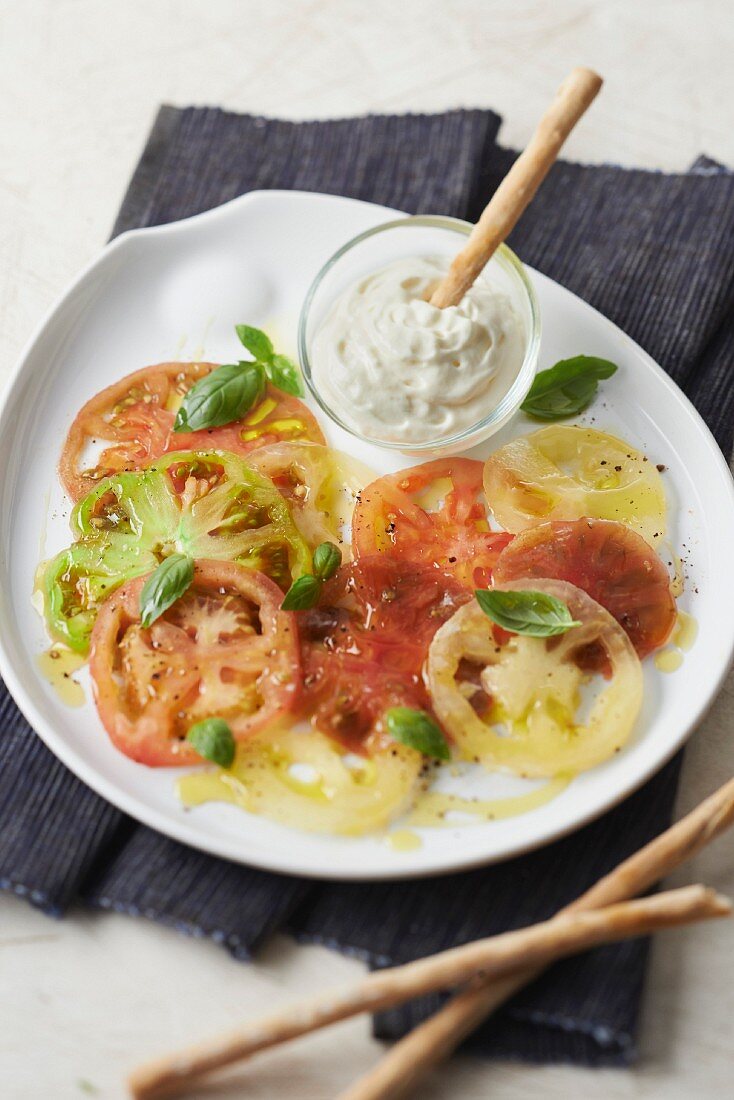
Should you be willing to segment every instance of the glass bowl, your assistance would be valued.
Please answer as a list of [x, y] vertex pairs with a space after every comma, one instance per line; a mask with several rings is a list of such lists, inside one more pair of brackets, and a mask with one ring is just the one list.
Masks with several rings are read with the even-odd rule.
[[343, 419], [339, 412], [320, 393], [313, 376], [311, 350], [314, 336], [335, 300], [357, 280], [382, 268], [394, 261], [414, 257], [441, 256], [449, 263], [461, 249], [474, 226], [459, 219], [428, 215], [402, 218], [379, 225], [360, 234], [343, 245], [318, 272], [308, 291], [300, 314], [298, 338], [300, 360], [308, 388], [327, 416], [352, 436], [371, 445], [414, 455], [451, 454], [466, 450], [498, 431], [516, 411], [526, 397], [536, 373], [540, 341], [540, 315], [534, 288], [520, 260], [507, 246], [501, 245], [485, 267], [483, 278], [509, 297], [525, 329], [525, 355], [518, 374], [492, 410], [474, 424], [460, 432], [432, 440], [402, 444], [362, 434]]

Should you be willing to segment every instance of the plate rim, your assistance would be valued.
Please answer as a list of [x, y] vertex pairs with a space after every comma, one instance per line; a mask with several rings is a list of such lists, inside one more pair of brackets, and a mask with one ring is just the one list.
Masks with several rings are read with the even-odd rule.
[[[52, 754], [93, 792], [135, 820], [176, 841], [213, 856], [271, 872], [306, 878], [336, 881], [382, 881], [447, 875], [509, 860], [545, 846], [583, 828], [641, 788], [655, 774], [662, 769], [692, 735], [719, 694], [734, 660], [734, 623], [727, 639], [724, 662], [709, 695], [700, 697], [689, 720], [663, 753], [621, 786], [614, 788], [593, 807], [571, 821], [549, 829], [541, 839], [528, 839], [501, 854], [458, 856], [450, 860], [440, 852], [423, 867], [406, 867], [397, 860], [395, 866], [372, 871], [323, 865], [304, 868], [278, 854], [272, 860], [257, 852], [243, 853], [233, 837], [211, 836], [183, 818], [177, 821], [147, 803], [142, 795], [129, 794], [102, 775], [41, 714], [31, 694], [25, 692], [6, 647], [5, 632], [0, 621], [0, 674], [20, 711]], [[213, 222], [264, 197], [302, 197], [311, 201], [367, 207], [391, 216], [402, 213], [377, 204], [337, 195], [297, 190], [254, 190], [213, 208], [173, 222], [127, 230], [106, 244], [54, 300], [24, 345], [0, 395], [0, 432], [6, 419], [15, 392], [35, 347], [78, 289], [99, 270], [144, 240], [147, 246], [159, 237], [179, 235], [204, 222]], [[671, 398], [699, 431], [722, 480], [722, 486], [734, 515], [734, 482], [728, 464], [708, 425], [688, 398], [651, 355], [607, 317], [577, 295], [527, 264], [531, 276], [550, 282], [594, 314], [595, 323], [603, 324], [627, 345], [664, 384]]]

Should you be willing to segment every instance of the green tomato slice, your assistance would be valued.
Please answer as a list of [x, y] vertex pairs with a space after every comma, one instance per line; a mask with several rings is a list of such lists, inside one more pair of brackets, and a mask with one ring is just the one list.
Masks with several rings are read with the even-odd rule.
[[172, 553], [184, 553], [195, 559], [231, 560], [269, 575], [285, 592], [294, 580], [312, 568], [310, 550], [295, 525], [286, 502], [269, 479], [251, 469], [243, 459], [229, 452], [173, 452], [143, 470], [117, 474], [100, 481], [93, 491], [79, 501], [72, 512], [71, 527], [77, 541], [49, 563], [44, 576], [45, 611], [50, 632], [78, 652], [86, 653], [99, 604], [125, 581], [151, 570]]

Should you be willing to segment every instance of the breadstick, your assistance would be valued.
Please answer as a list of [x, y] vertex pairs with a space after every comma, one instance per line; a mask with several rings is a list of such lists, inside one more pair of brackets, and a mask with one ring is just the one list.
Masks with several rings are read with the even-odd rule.
[[539, 124], [529, 143], [500, 184], [473, 229], [464, 248], [454, 259], [448, 272], [430, 297], [431, 304], [443, 308], [458, 304], [481, 272], [497, 248], [507, 237], [534, 196], [539, 186], [556, 160], [561, 148], [571, 131], [599, 92], [603, 82], [596, 72], [583, 68], [576, 68], [567, 77]]
[[323, 995], [311, 1001], [280, 1012], [219, 1039], [141, 1067], [130, 1078], [130, 1089], [137, 1099], [175, 1095], [210, 1072], [297, 1037], [365, 1011], [379, 1011], [424, 994], [461, 985], [479, 974], [497, 979], [527, 966], [538, 966], [597, 945], [695, 921], [728, 915], [732, 910], [728, 900], [701, 886], [692, 886], [636, 901], [629, 901], [592, 911], [568, 913], [539, 924], [454, 948], [425, 959], [370, 975], [355, 987]]
[[[452, 998], [447, 1005], [395, 1044], [375, 1067], [341, 1094], [339, 1100], [398, 1100], [435, 1066], [450, 1056], [462, 1042], [485, 1018], [538, 976], [538, 968], [528, 968], [500, 981], [476, 982]], [[699, 852], [734, 823], [734, 779], [731, 779], [688, 814], [609, 873], [563, 911], [583, 911], [618, 902], [640, 894]]]

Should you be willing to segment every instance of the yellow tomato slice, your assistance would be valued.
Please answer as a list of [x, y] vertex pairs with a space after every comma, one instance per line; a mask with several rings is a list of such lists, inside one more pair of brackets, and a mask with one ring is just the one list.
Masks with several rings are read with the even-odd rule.
[[[547, 639], [508, 634], [497, 630], [475, 601], [459, 609], [437, 632], [430, 647], [427, 669], [428, 682], [435, 712], [465, 758], [481, 760], [486, 766], [531, 777], [545, 777], [591, 769], [619, 751], [629, 737], [643, 700], [641, 664], [627, 635], [609, 613], [584, 592], [566, 581], [532, 578], [532, 588], [566, 602], [573, 618], [581, 623], [563, 635]], [[583, 656], [593, 650], [597, 657], [600, 646], [613, 673], [608, 681], [584, 671]], [[501, 590], [519, 590], [530, 587], [526, 580], [496, 585]]]
[[351, 517], [359, 491], [374, 478], [373, 472], [363, 464], [347, 455], [320, 444], [303, 441], [277, 443], [261, 448], [250, 456], [249, 465], [272, 480], [289, 505], [296, 525], [312, 549], [326, 541], [339, 541], [345, 561], [350, 559]]
[[572, 520], [586, 517], [620, 521], [633, 528], [653, 545], [664, 537], [666, 526], [666, 504], [662, 480], [655, 464], [625, 441], [610, 434], [580, 426], [550, 426], [511, 441], [489, 457], [484, 469], [484, 487], [489, 504], [499, 524], [514, 533], [549, 520]]
[[410, 807], [419, 788], [423, 758], [415, 751], [397, 743], [369, 757], [354, 755], [316, 731], [297, 728], [269, 731], [238, 746], [237, 759], [230, 770], [187, 775], [179, 780], [178, 791], [185, 804], [190, 806], [209, 801], [228, 801], [287, 826], [309, 831], [347, 835], [361, 835], [383, 828]]

